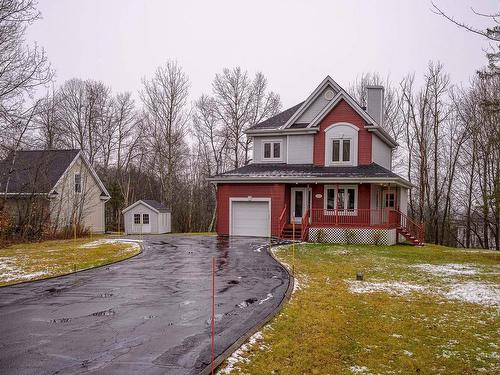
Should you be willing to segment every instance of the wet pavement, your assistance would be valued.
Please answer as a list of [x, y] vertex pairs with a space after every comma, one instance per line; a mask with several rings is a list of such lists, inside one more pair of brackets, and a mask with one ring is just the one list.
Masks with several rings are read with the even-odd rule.
[[216, 256], [216, 357], [246, 332], [268, 316], [278, 306], [285, 294], [289, 282], [287, 274], [262, 247], [266, 243], [264, 239], [193, 236], [151, 236], [146, 242], [143, 253], [127, 261], [104, 267], [50, 280], [0, 288], [0, 374], [77, 374], [84, 373], [107, 374], [197, 374], [209, 363], [211, 355], [211, 257]]

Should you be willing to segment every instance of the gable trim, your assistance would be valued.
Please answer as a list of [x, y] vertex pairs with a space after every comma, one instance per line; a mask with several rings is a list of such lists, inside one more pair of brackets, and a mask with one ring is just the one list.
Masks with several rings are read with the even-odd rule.
[[289, 119], [280, 129], [285, 129], [292, 125], [305, 111], [317, 98], [326, 86], [329, 85], [333, 88], [340, 93], [344, 90], [328, 75], [316, 88], [309, 96], [299, 109], [292, 115]]
[[138, 201], [129, 206], [122, 210], [122, 214], [123, 214], [135, 207], [141, 204], [147, 207], [152, 210], [158, 214], [160, 214], [160, 211], [150, 205], [146, 203], [142, 200], [138, 200]]
[[77, 160], [80, 158], [89, 170], [96, 183], [97, 183], [101, 190], [101, 193], [105, 193], [105, 197], [100, 198], [106, 201], [109, 200], [111, 197], [109, 193], [88, 160], [85, 157], [80, 150], [78, 153], [66, 169], [61, 175], [58, 180], [48, 194], [53, 194], [58, 186], [62, 181], [64, 177], [68, 174], [69, 170], [73, 167]]

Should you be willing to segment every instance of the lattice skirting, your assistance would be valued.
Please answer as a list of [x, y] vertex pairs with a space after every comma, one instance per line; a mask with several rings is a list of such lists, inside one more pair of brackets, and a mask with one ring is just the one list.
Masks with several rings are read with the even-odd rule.
[[392, 245], [397, 244], [397, 234], [396, 229], [383, 229], [361, 228], [343, 228], [325, 227], [319, 228], [311, 227], [309, 230], [309, 242], [316, 242], [340, 243], [367, 244]]

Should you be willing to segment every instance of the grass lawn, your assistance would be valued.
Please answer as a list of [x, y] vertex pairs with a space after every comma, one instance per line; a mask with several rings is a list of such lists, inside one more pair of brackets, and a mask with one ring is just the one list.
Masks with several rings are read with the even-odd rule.
[[15, 284], [24, 281], [47, 278], [111, 263], [128, 258], [140, 252], [140, 245], [136, 242], [118, 242], [110, 238], [101, 236], [93, 239], [87, 238], [72, 240], [65, 240], [47, 241], [36, 243], [19, 244], [0, 249], [0, 286]]
[[[306, 244], [295, 247], [295, 267], [298, 284], [291, 300], [279, 315], [228, 360], [218, 373], [279, 374], [451, 374], [500, 373], [500, 254], [493, 251], [462, 250], [430, 245], [420, 248], [405, 246], [342, 246], [321, 244]], [[291, 246], [274, 249], [278, 258], [288, 265], [294, 263]], [[357, 271], [364, 273], [364, 281], [355, 281]]]

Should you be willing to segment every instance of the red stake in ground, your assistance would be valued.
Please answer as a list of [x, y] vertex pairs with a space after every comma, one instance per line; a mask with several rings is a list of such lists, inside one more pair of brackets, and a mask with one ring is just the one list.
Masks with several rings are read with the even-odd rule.
[[212, 367], [212, 375], [214, 375], [214, 345], [215, 323], [215, 257], [212, 257], [212, 345], [211, 343], [212, 349], [211, 357]]

